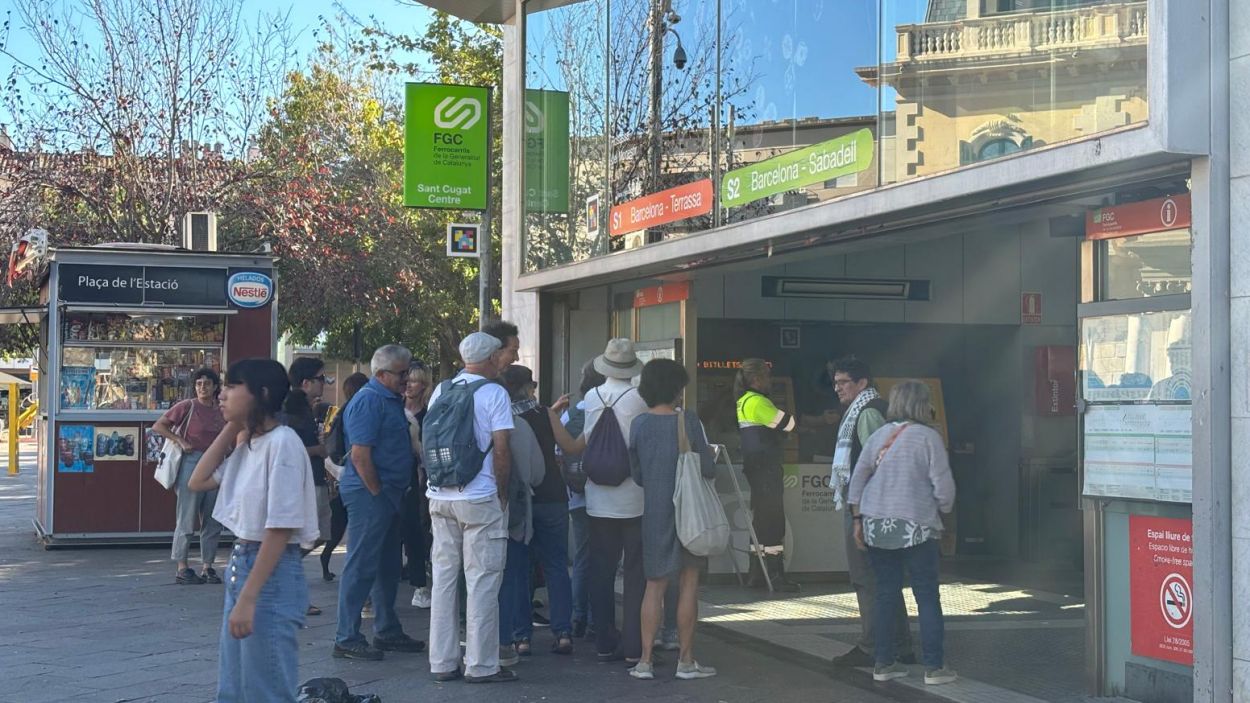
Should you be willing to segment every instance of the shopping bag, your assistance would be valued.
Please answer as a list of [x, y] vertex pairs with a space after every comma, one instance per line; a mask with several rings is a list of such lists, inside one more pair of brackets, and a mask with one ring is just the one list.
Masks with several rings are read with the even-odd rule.
[[162, 447], [159, 461], [154, 473], [154, 478], [166, 490], [172, 489], [177, 481], [178, 472], [183, 454], [182, 449], [172, 440], [166, 439]]
[[730, 527], [721, 502], [710, 480], [704, 479], [701, 469], [701, 459], [698, 453], [691, 450], [686, 430], [684, 412], [679, 412], [677, 416], [679, 445], [674, 498], [677, 534], [685, 549], [696, 556], [706, 557], [721, 554], [727, 549], [730, 536]]
[[[155, 480], [167, 490], [172, 489], [177, 482], [178, 474], [183, 454], [181, 447], [174, 441], [166, 439], [162, 447], [159, 461], [154, 473]], [[191, 399], [186, 417], [180, 427], [175, 430], [176, 436], [184, 438], [195, 408], [195, 400]]]

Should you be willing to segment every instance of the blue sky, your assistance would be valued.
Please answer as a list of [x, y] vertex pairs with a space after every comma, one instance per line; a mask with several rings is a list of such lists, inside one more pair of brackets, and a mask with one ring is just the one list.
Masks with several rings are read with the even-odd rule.
[[[893, 59], [897, 25], [922, 21], [929, 0], [885, 0], [881, 9], [877, 0], [720, 0], [725, 43], [731, 48], [724, 60], [727, 70], [748, 78], [746, 93], [730, 101], [741, 107], [751, 106], [755, 113], [751, 120], [870, 115], [877, 113], [877, 92], [861, 80], [853, 69]], [[683, 19], [675, 27], [692, 59], [702, 46], [710, 57], [715, 28], [715, 3], [710, 0], [673, 0], [673, 6]], [[546, 22], [531, 20], [529, 56], [540, 55], [548, 76], [557, 74], [555, 44], [546, 35]], [[635, 16], [648, 0], [612, 0], [617, 24], [629, 24], [620, 18]], [[674, 47], [674, 38], [666, 37], [666, 61]], [[631, 35], [624, 42], [638, 41]], [[572, 8], [550, 12], [571, 12]], [[666, 72], [676, 70], [666, 64]]]
[[[314, 33], [321, 25], [321, 17], [332, 19], [339, 13], [334, 0], [301, 0], [297, 2], [284, 2], [272, 0], [242, 0], [242, 18], [250, 24], [262, 13], [269, 14], [290, 12], [289, 21], [295, 43], [296, 65], [306, 65], [307, 60], [315, 50], [318, 40]], [[383, 25], [397, 32], [417, 32], [427, 23], [432, 14], [427, 8], [393, 0], [351, 0], [342, 4], [350, 8], [350, 13], [362, 22], [369, 22], [370, 17], [374, 17]], [[15, 24], [8, 39], [8, 48], [26, 61], [36, 63], [39, 57], [31, 41], [25, 38], [21, 27], [17, 25], [17, 13], [12, 0], [0, 0], [0, 21], [10, 20]], [[0, 55], [0, 80], [6, 80], [15, 64], [6, 56]], [[79, 7], [79, 0], [53, 0], [53, 7]], [[10, 123], [11, 119], [4, 107], [0, 104], [0, 124]], [[88, 35], [83, 39], [90, 44], [95, 37]]]

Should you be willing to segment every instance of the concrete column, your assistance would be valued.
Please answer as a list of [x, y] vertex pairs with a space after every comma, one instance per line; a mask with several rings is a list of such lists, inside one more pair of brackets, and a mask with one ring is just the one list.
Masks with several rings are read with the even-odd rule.
[[518, 0], [515, 19], [503, 26], [504, 49], [503, 66], [503, 182], [501, 222], [502, 253], [500, 263], [502, 317], [518, 325], [520, 340], [520, 363], [531, 367], [540, 379], [545, 370], [538, 368], [539, 354], [539, 311], [537, 294], [517, 292], [515, 283], [522, 270], [523, 255], [522, 246], [525, 221], [523, 172], [522, 163], [524, 139], [523, 123], [524, 107], [524, 8]]
[[[1231, 531], [1232, 535], [1231, 592], [1237, 601], [1232, 608], [1232, 700], [1250, 703], [1250, 615], [1245, 607], [1244, 594], [1250, 592], [1250, 215], [1250, 54], [1250, 4], [1237, 0], [1223, 3], [1228, 21], [1222, 23], [1218, 14], [1211, 15], [1212, 26], [1228, 26], [1229, 71], [1227, 77], [1228, 102], [1223, 105], [1228, 117], [1228, 140], [1222, 145], [1212, 140], [1213, 153], [1222, 146], [1228, 150], [1230, 191], [1229, 259], [1231, 407]], [[1199, 438], [1195, 433], [1195, 448]]]

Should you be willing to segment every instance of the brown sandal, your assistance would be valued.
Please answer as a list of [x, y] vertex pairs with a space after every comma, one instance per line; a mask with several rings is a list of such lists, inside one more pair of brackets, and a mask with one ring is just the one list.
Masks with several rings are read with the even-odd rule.
[[310, 604], [306, 612], [306, 616], [317, 616], [322, 615], [322, 610], [316, 606]]
[[553, 642], [551, 652], [562, 655], [569, 655], [573, 653], [573, 642], [571, 636], [566, 633], [557, 637], [555, 642]]

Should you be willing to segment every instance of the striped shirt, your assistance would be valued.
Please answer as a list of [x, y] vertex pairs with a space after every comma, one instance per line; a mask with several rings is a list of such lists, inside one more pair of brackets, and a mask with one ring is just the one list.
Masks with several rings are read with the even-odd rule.
[[899, 423], [888, 423], [870, 437], [855, 467], [848, 490], [848, 504], [859, 506], [859, 513], [867, 519], [895, 518], [940, 531], [942, 527], [939, 513], [950, 513], [954, 505], [956, 489], [943, 440], [936, 430], [920, 424], [910, 424], [896, 438], [877, 466], [877, 455], [899, 427]]

